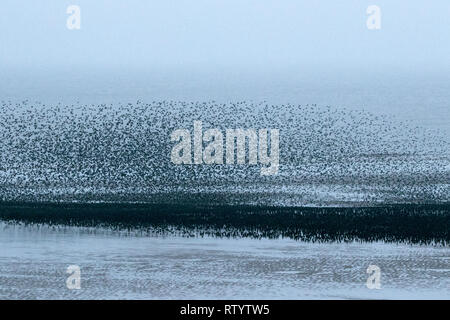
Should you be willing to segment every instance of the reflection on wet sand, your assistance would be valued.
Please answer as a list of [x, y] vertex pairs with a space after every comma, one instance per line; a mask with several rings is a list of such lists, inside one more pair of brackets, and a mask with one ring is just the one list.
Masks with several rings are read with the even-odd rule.
[[[282, 239], [254, 239], [192, 238], [130, 235], [106, 230], [68, 227], [26, 226], [0, 224], [0, 298], [5, 299], [89, 299], [120, 298], [131, 299], [223, 299], [253, 298], [294, 299], [354, 299], [429, 298], [450, 299], [450, 248], [441, 246], [435, 246], [356, 242], [350, 243], [313, 243]], [[79, 265], [81, 269], [81, 290], [70, 290], [66, 288], [67, 270], [68, 265]], [[381, 290], [369, 290], [366, 286], [368, 275], [365, 271], [371, 263], [381, 268]]]

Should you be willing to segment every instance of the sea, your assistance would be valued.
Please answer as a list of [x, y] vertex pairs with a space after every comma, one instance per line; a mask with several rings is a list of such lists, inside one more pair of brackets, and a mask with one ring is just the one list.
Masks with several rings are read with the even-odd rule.
[[[354, 70], [312, 72], [301, 70], [185, 70], [28, 70], [5, 72], [0, 79], [1, 112], [0, 117], [0, 299], [450, 299], [450, 254], [448, 229], [426, 235], [437, 240], [420, 242], [420, 238], [397, 237], [375, 238], [355, 236], [316, 241], [279, 234], [265, 237], [270, 226], [264, 225], [265, 234], [247, 236], [245, 232], [232, 236], [226, 233], [227, 224], [213, 232], [199, 233], [195, 224], [187, 226], [193, 232], [152, 232], [153, 224], [143, 233], [135, 216], [131, 228], [123, 216], [115, 224], [63, 222], [59, 219], [36, 221], [18, 210], [13, 218], [2, 214], [13, 205], [21, 209], [31, 203], [122, 204], [127, 203], [178, 206], [182, 222], [184, 206], [206, 208], [213, 215], [215, 206], [263, 206], [279, 208], [357, 208], [415, 204], [442, 206], [438, 215], [446, 228], [450, 220], [450, 76], [446, 73], [411, 70], [393, 70], [365, 73]], [[201, 120], [206, 128], [280, 128], [280, 169], [278, 175], [262, 177], [258, 166], [176, 165], [170, 162], [171, 147], [170, 134], [175, 129], [192, 130], [194, 120]], [[73, 274], [69, 265], [79, 269], [79, 288], [72, 288], [67, 282]], [[382, 222], [395, 223], [402, 229], [402, 218]], [[374, 287], [372, 281], [375, 271], [379, 286]], [[373, 216], [367, 223], [378, 223]], [[425, 225], [416, 225], [417, 229], [426, 229]]]

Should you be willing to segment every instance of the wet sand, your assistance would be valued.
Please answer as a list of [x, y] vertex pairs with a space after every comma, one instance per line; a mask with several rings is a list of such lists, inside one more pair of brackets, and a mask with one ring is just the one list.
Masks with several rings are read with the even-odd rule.
[[[450, 299], [450, 247], [436, 246], [358, 242], [348, 243], [313, 243], [282, 239], [261, 239], [189, 238], [174, 236], [144, 236], [88, 228], [8, 225], [1, 223], [0, 228], [0, 299], [7, 299], [241, 299]], [[78, 265], [81, 269], [81, 290], [69, 290], [66, 286], [68, 265]], [[368, 276], [366, 269], [371, 263], [381, 268], [381, 290], [367, 289], [366, 284]]]

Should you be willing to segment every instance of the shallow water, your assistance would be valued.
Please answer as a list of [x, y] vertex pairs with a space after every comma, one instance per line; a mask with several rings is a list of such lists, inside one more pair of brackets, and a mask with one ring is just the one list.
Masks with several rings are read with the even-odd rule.
[[[283, 239], [271, 240], [207, 238], [192, 238], [130, 235], [105, 230], [68, 227], [28, 226], [0, 224], [0, 299], [101, 299], [109, 298], [130, 299], [358, 299], [362, 298], [375, 299], [450, 299], [450, 248], [441, 246], [421, 246], [401, 244], [373, 243], [309, 243]], [[69, 290], [66, 286], [66, 268], [70, 265], [78, 265], [81, 269], [81, 290]], [[366, 284], [368, 276], [366, 269], [371, 263], [381, 268], [381, 289], [367, 289]]]

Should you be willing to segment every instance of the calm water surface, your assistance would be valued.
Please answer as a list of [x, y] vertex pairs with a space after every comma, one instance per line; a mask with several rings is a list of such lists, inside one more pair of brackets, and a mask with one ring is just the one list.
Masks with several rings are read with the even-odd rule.
[[[415, 246], [403, 244], [369, 243], [305, 243], [285, 239], [269, 240], [168, 237], [128, 235], [100, 230], [91, 230], [76, 228], [53, 228], [45, 226], [28, 227], [0, 224], [0, 299], [103, 299], [107, 298], [144, 299], [266, 299], [386, 299], [401, 298], [450, 299], [450, 251], [449, 247]], [[70, 290], [66, 288], [66, 267], [74, 264], [81, 267], [81, 290]], [[381, 268], [381, 290], [369, 290], [366, 286], [367, 275], [366, 270], [371, 263]]]

